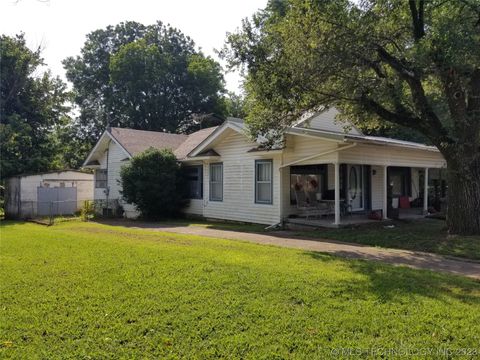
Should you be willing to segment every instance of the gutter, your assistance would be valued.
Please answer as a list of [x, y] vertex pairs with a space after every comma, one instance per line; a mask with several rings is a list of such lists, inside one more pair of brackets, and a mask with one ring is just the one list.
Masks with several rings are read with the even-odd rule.
[[373, 139], [363, 139], [359, 137], [352, 135], [345, 135], [345, 142], [363, 143], [365, 144], [381, 146], [390, 146], [410, 149], [423, 151], [436, 152], [440, 152], [437, 147], [421, 144], [417, 144], [419, 145], [412, 144], [393, 142], [379, 140]]

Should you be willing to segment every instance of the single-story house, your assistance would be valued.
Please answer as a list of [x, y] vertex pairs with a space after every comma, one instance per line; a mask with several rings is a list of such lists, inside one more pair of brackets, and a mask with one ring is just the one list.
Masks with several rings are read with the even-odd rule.
[[51, 171], [33, 174], [23, 174], [6, 179], [5, 196], [5, 212], [7, 217], [14, 218], [32, 218], [38, 216], [63, 215], [73, 214], [81, 209], [84, 201], [93, 199], [93, 190], [94, 174], [75, 170], [64, 170], [62, 171]]
[[[436, 147], [417, 143], [366, 135], [350, 124], [336, 122], [337, 109], [328, 109], [307, 116], [285, 132], [282, 146], [268, 150], [262, 147], [262, 139], [253, 142], [247, 135], [246, 127], [241, 119], [229, 118], [220, 126], [204, 129], [189, 135], [182, 135], [117, 128], [111, 128], [104, 132], [84, 163], [84, 167], [95, 169], [95, 199], [121, 202], [127, 217], [137, 216], [134, 206], [122, 203], [118, 181], [120, 167], [136, 154], [151, 147], [172, 149], [180, 162], [189, 169], [190, 192], [191, 202], [184, 212], [205, 217], [273, 225], [295, 217], [321, 219], [326, 223], [338, 225], [351, 218], [352, 214], [368, 214], [374, 211], [383, 218], [387, 218], [389, 208], [419, 206], [419, 212], [427, 212], [429, 179], [441, 176], [441, 169], [446, 168], [446, 162]], [[312, 208], [322, 210], [318, 213], [311, 212]]]

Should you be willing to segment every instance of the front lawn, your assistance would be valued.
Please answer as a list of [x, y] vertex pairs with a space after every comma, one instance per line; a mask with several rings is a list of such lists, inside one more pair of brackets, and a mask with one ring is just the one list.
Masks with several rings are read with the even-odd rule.
[[480, 236], [462, 236], [448, 237], [445, 221], [434, 219], [422, 219], [424, 220], [400, 221], [393, 222], [393, 227], [388, 226], [384, 223], [365, 224], [360, 226], [336, 229], [320, 229], [312, 231], [308, 231], [294, 232], [295, 235], [321, 238], [375, 246], [429, 252], [471, 259], [480, 260]]
[[233, 358], [273, 359], [290, 358], [341, 358], [340, 354], [353, 351], [376, 355], [393, 350], [418, 354], [417, 358], [439, 358], [437, 351], [448, 351], [452, 354], [480, 352], [480, 283], [467, 278], [355, 260], [346, 260], [322, 254], [242, 242], [78, 222], [66, 222], [50, 227], [27, 223], [2, 222], [0, 250], [1, 286], [0, 357], [17, 359], [54, 358], [98, 359], [103, 358], [184, 358], [188, 359]]

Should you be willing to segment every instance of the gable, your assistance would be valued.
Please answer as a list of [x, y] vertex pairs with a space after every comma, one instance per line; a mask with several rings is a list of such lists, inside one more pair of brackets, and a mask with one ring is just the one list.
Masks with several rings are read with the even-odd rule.
[[347, 122], [336, 120], [336, 116], [340, 113], [336, 108], [331, 108], [320, 112], [318, 112], [304, 120], [301, 121], [296, 127], [313, 129], [338, 133], [354, 135], [361, 135], [361, 132], [354, 126]]
[[248, 138], [246, 135], [244, 126], [242, 120], [230, 118], [220, 126], [215, 129], [187, 154], [187, 157], [193, 157], [197, 156], [201, 153], [214, 148], [217, 144], [227, 137], [232, 134], [240, 134], [248, 143]]

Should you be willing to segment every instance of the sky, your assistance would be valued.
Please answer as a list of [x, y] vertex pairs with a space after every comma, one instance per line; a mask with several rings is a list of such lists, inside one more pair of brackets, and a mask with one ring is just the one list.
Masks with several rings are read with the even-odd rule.
[[[85, 35], [92, 31], [127, 20], [137, 21], [146, 25], [154, 23], [158, 20], [177, 28], [194, 40], [204, 53], [218, 59], [214, 50], [222, 48], [227, 32], [234, 32], [241, 24], [241, 20], [252, 15], [257, 10], [265, 7], [267, 0], [73, 0], [0, 0], [0, 34], [12, 35], [24, 31], [28, 47], [33, 49], [41, 46], [43, 50], [42, 54], [45, 61], [54, 74], [66, 79], [61, 61], [69, 56], [79, 55], [85, 40]], [[225, 76], [227, 89], [239, 93], [241, 77], [238, 73], [230, 73]]]

